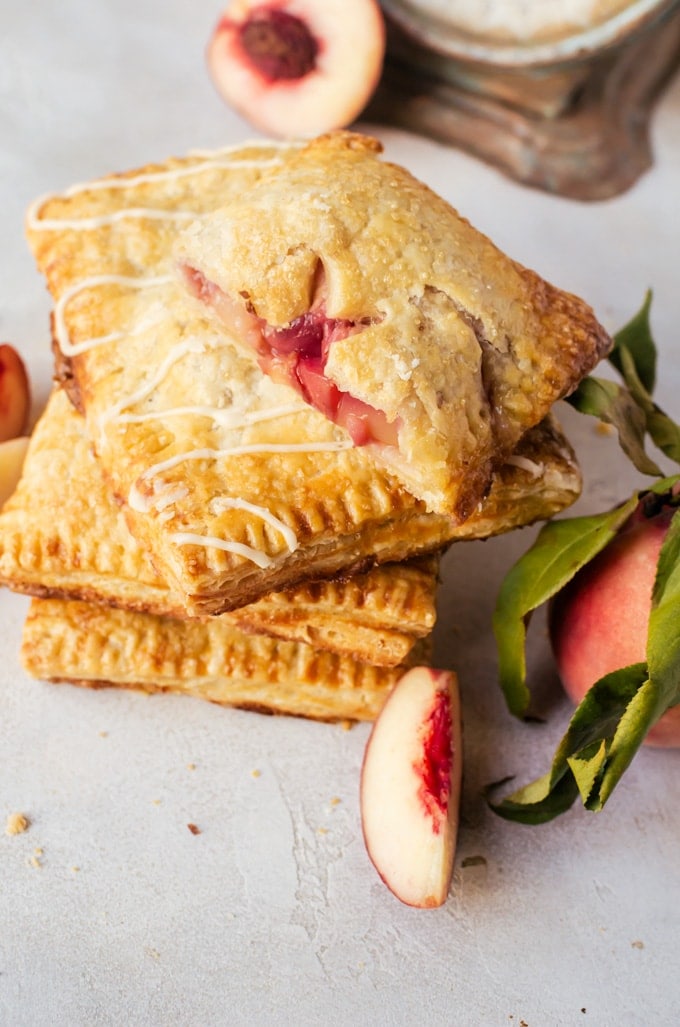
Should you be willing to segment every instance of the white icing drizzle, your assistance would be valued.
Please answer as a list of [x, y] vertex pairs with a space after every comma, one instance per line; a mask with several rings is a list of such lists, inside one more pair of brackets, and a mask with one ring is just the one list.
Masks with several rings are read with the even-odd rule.
[[540, 477], [544, 472], [544, 464], [535, 462], [528, 458], [520, 455], [515, 454], [507, 458], [506, 463], [513, 466], [523, 469], [536, 478]]
[[173, 347], [158, 368], [155, 374], [137, 390], [120, 400], [101, 414], [99, 420], [100, 430], [110, 421], [118, 418], [126, 408], [142, 401], [152, 393], [166, 376], [172, 366], [186, 355], [193, 353], [200, 353], [219, 343], [219, 339], [212, 340], [207, 345], [205, 341], [192, 337]]
[[161, 487], [155, 490], [154, 501], [154, 508], [160, 512], [164, 511], [178, 501], [188, 496], [189, 492], [186, 486], [169, 484]]
[[174, 275], [149, 276], [143, 277], [114, 274], [103, 274], [86, 277], [67, 289], [59, 298], [55, 304], [54, 315], [54, 334], [60, 349], [65, 356], [75, 356], [104, 344], [142, 333], [148, 329], [148, 323], [144, 323], [131, 330], [110, 332], [106, 335], [86, 339], [74, 344], [71, 342], [65, 320], [65, 308], [75, 296], [88, 289], [108, 285], [121, 285], [131, 289], [139, 289], [165, 286], [176, 282]]
[[273, 559], [262, 551], [237, 542], [231, 542], [214, 537], [187, 532], [170, 533], [169, 539], [176, 545], [195, 545], [215, 548], [242, 556], [254, 563], [260, 568], [265, 569], [273, 563]]
[[217, 497], [211, 504], [211, 512], [218, 513], [230, 509], [244, 510], [260, 518], [273, 528], [281, 533], [290, 551], [295, 551], [299, 544], [295, 532], [287, 525], [273, 514], [267, 508], [253, 504], [241, 498], [235, 498]]
[[[189, 157], [209, 158], [243, 151], [249, 149], [273, 149], [281, 151], [300, 149], [307, 145], [306, 141], [261, 139], [252, 139], [242, 143], [233, 144], [217, 149], [203, 149], [197, 148], [189, 151]], [[238, 167], [239, 162], [231, 162]], [[264, 164], [265, 162], [257, 162]]]
[[[172, 366], [184, 357], [222, 344], [221, 338], [206, 341], [192, 337], [173, 347], [149, 381], [99, 415], [100, 430], [107, 422], [137, 423], [158, 418], [186, 414], [205, 415], [224, 428], [238, 428], [305, 410], [304, 404], [298, 402], [260, 410], [249, 410], [191, 405], [174, 407], [161, 412], [123, 413], [130, 407], [143, 401], [157, 388]], [[142, 334], [161, 322], [164, 318], [146, 319], [128, 330], [120, 330], [72, 343], [65, 321], [66, 309], [74, 297], [87, 290], [114, 284], [135, 290], [168, 286], [176, 283], [174, 275], [131, 276], [119, 274], [101, 274], [87, 277], [67, 288], [55, 303], [54, 322], [55, 337], [63, 355], [72, 357], [102, 345]], [[215, 151], [193, 151], [190, 155], [200, 159], [200, 163], [125, 177], [106, 178], [73, 186], [60, 195], [68, 199], [81, 192], [110, 189], [126, 190], [151, 182], [189, 176], [208, 170], [273, 166], [281, 163], [282, 158], [220, 160], [219, 156], [251, 148], [287, 150], [302, 147], [305, 143], [256, 141]], [[144, 218], [175, 221], [194, 220], [202, 216], [194, 212], [142, 207], [127, 207], [105, 214], [79, 218], [39, 218], [40, 209], [59, 194], [51, 194], [35, 200], [27, 212], [27, 228], [36, 231], [65, 230], [94, 230], [125, 219]], [[185, 461], [218, 459], [250, 454], [336, 452], [353, 447], [349, 440], [323, 442], [243, 444], [225, 448], [200, 448], [177, 454], [146, 469], [138, 479], [138, 483], [147, 482]], [[164, 522], [171, 518], [170, 506], [188, 495], [187, 486], [155, 480], [151, 496], [143, 496], [137, 484], [133, 485], [128, 496], [129, 507], [138, 512], [147, 514], [154, 508]], [[168, 539], [177, 546], [192, 545], [218, 549], [242, 556], [264, 570], [274, 562], [265, 552], [241, 543], [188, 531], [172, 533]], [[299, 543], [294, 531], [268, 509], [238, 497], [216, 497], [211, 503], [214, 513], [230, 509], [243, 510], [259, 518], [281, 534], [290, 552], [294, 552]]]
[[[211, 419], [221, 427], [227, 429], [236, 429], [246, 427], [258, 423], [305, 411], [306, 407], [302, 403], [282, 405], [265, 410], [246, 411], [240, 408], [227, 407], [223, 408], [208, 406], [180, 406], [166, 409], [156, 412], [149, 412], [141, 414], [129, 414], [121, 413], [115, 418], [118, 423], [141, 423], [151, 421], [161, 417], [166, 418], [176, 416], [189, 415], [204, 416]], [[109, 419], [106, 415], [102, 415], [101, 421]], [[128, 406], [127, 401], [123, 407]]]
[[260, 443], [244, 444], [220, 449], [208, 448], [200, 448], [176, 454], [147, 468], [140, 477], [144, 482], [186, 461], [203, 460], [214, 460], [236, 456], [254, 454], [337, 452], [353, 447], [350, 440], [333, 440], [328, 442], [280, 443]]
[[32, 230], [93, 230], [128, 219], [168, 220], [173, 221], [195, 220], [202, 215], [195, 212], [185, 211], [170, 211], [160, 208], [138, 207], [123, 208], [119, 210], [96, 216], [78, 218], [52, 219], [47, 218], [41, 219], [34, 213], [35, 204], [27, 211], [26, 226]]
[[279, 156], [264, 159], [244, 158], [233, 160], [218, 160], [219, 156], [250, 149], [275, 149], [282, 150], [300, 148], [302, 143], [282, 143], [271, 141], [252, 141], [216, 150], [193, 150], [189, 155], [198, 159], [198, 163], [146, 172], [131, 176], [107, 177], [84, 183], [77, 183], [60, 193], [49, 193], [37, 198], [28, 208], [26, 216], [26, 227], [34, 231], [95, 229], [125, 218], [141, 218], [183, 220], [196, 219], [200, 214], [184, 211], [170, 211], [154, 208], [126, 208], [106, 215], [72, 219], [60, 219], [40, 218], [39, 211], [49, 202], [55, 199], [68, 199], [85, 192], [100, 190], [124, 190], [159, 181], [169, 181], [212, 170], [225, 170], [277, 166], [283, 161]]

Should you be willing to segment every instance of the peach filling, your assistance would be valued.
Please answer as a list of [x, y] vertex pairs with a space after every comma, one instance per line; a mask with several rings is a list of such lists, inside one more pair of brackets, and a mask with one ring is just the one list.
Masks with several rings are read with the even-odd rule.
[[334, 342], [358, 333], [369, 323], [370, 319], [353, 320], [327, 317], [321, 305], [298, 317], [285, 327], [274, 327], [248, 309], [247, 303], [235, 301], [197, 270], [185, 265], [182, 270], [190, 292], [212, 309], [226, 328], [255, 353], [260, 368], [274, 380], [292, 386], [307, 403], [347, 431], [356, 447], [374, 443], [397, 447], [400, 419], [389, 422], [384, 412], [341, 390], [324, 372], [330, 348]]

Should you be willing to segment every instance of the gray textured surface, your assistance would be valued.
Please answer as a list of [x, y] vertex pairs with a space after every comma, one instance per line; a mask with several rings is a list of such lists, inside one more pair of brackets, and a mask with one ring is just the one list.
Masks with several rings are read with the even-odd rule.
[[[680, 753], [642, 752], [601, 816], [575, 812], [539, 830], [505, 824], [486, 810], [480, 789], [510, 773], [525, 781], [544, 770], [568, 711], [553, 677], [541, 624], [532, 635], [531, 661], [549, 723], [533, 729], [511, 723], [498, 694], [489, 614], [502, 572], [530, 541], [531, 531], [491, 542], [457, 547], [446, 558], [437, 632], [437, 662], [457, 667], [462, 680], [466, 736], [465, 791], [452, 895], [444, 909], [424, 913], [403, 908], [380, 884], [363, 851], [357, 800], [358, 776], [366, 732], [220, 710], [199, 702], [53, 687], [25, 679], [16, 658], [26, 601], [0, 594], [0, 818], [22, 809], [33, 821], [26, 835], [0, 836], [0, 1023], [11, 1025], [403, 1024], [660, 1025], [678, 1022]], [[250, 137], [252, 131], [222, 106], [204, 72], [203, 49], [220, 4], [152, 0], [10, 4], [3, 0], [0, 45], [0, 336], [24, 352], [35, 386], [37, 411], [49, 387], [48, 299], [23, 241], [22, 218], [27, 203], [42, 192], [196, 147], [218, 146]], [[399, 133], [382, 133], [390, 157], [408, 165], [514, 256], [591, 301], [609, 328], [618, 327], [637, 308], [648, 285], [655, 286], [654, 325], [663, 356], [659, 400], [678, 411], [678, 268], [680, 264], [680, 81], [675, 81], [653, 121], [658, 165], [628, 195], [605, 204], [582, 206], [522, 189], [464, 156]], [[567, 410], [566, 421], [585, 465], [587, 488], [580, 509], [598, 509], [622, 496], [634, 480], [612, 443]]]

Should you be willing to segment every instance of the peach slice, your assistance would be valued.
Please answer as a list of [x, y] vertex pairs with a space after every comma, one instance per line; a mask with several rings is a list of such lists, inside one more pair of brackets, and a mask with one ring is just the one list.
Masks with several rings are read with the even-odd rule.
[[215, 28], [207, 49], [207, 65], [215, 86], [225, 101], [264, 133], [281, 137], [312, 136], [350, 124], [366, 105], [380, 79], [385, 49], [385, 31], [383, 18], [376, 0], [261, 0], [232, 0]]
[[0, 442], [0, 507], [4, 504], [14, 491], [19, 481], [29, 441], [28, 437], [23, 436]]
[[30, 406], [30, 390], [28, 377], [24, 363], [16, 350], [9, 344], [0, 344], [0, 442], [17, 437], [24, 431], [27, 423]]
[[369, 857], [388, 888], [405, 904], [422, 908], [433, 908], [443, 904], [449, 891], [456, 845], [462, 764], [460, 702], [457, 678], [452, 672], [417, 666], [407, 672], [396, 685], [375, 723], [367, 745], [362, 769], [360, 799], [363, 833]]

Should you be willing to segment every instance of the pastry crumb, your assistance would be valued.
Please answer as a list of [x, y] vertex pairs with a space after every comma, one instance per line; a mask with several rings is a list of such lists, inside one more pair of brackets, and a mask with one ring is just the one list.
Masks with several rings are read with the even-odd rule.
[[261, 770], [257, 769], [253, 769], [251, 772], [251, 776], [254, 778], [259, 778], [261, 775]]
[[200, 828], [196, 824], [192, 823], [187, 823], [187, 827], [193, 835], [197, 835], [201, 833]]
[[196, 764], [192, 762], [191, 762], [186, 765], [186, 769], [190, 771], [192, 771], [196, 770]]
[[473, 856], [465, 857], [461, 863], [461, 867], [465, 869], [465, 868], [481, 866], [487, 867], [487, 862], [486, 858], [480, 855], [475, 855]]
[[103, 730], [98, 732], [99, 737], [103, 738], [107, 738], [109, 733], [108, 731]]
[[322, 835], [327, 835], [328, 833], [328, 829], [324, 827], [321, 827], [317, 828], [317, 834]]
[[75, 865], [70, 868], [73, 873], [77, 873], [80, 872], [80, 867], [76, 865]]
[[339, 797], [335, 796], [330, 799], [330, 806], [335, 807], [342, 803], [340, 802], [342, 801]]
[[640, 940], [636, 940], [631, 943], [632, 948], [640, 949], [640, 950], [644, 949], [644, 943]]
[[34, 855], [29, 858], [28, 862], [31, 867], [36, 868], [42, 868], [42, 863], [40, 859], [35, 855]]
[[595, 430], [596, 434], [605, 436], [609, 436], [613, 434], [615, 430], [614, 426], [608, 423], [602, 421], [598, 421], [595, 426]]
[[23, 833], [28, 830], [30, 823], [30, 819], [23, 813], [19, 812], [15, 812], [8, 815], [5, 827], [5, 833], [10, 836], [14, 836]]

